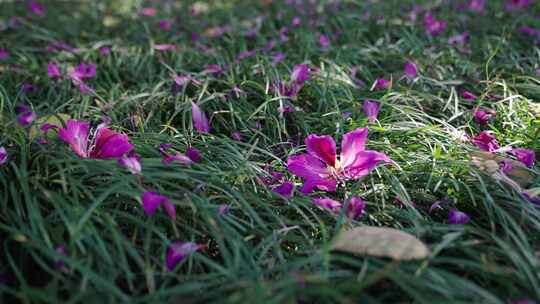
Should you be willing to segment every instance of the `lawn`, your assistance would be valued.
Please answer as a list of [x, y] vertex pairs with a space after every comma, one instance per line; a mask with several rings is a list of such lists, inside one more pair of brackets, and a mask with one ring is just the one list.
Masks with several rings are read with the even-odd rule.
[[147, 0], [73, 1], [0, 1], [0, 303], [494, 303], [533, 304], [540, 298], [540, 168], [535, 162], [535, 153], [540, 151], [540, 4], [531, 0], [256, 0]]

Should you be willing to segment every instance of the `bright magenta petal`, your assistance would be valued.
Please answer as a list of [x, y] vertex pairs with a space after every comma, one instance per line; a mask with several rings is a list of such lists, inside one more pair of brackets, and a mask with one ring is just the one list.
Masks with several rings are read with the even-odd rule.
[[336, 158], [336, 145], [332, 137], [327, 135], [319, 136], [312, 134], [306, 138], [305, 142], [308, 153], [313, 156], [318, 158], [323, 161], [328, 165], [335, 166]]
[[342, 141], [341, 145], [340, 164], [342, 168], [349, 167], [355, 160], [358, 152], [364, 151], [368, 135], [368, 128], [359, 128], [355, 130], [344, 135]]
[[340, 173], [343, 178], [348, 179], [360, 179], [364, 177], [370, 173], [381, 161], [388, 162], [392, 161], [383, 153], [375, 151], [359, 151], [356, 155], [354, 162], [348, 166], [344, 167], [342, 172]]
[[148, 191], [143, 193], [141, 198], [142, 200], [142, 205], [143, 209], [146, 214], [147, 215], [151, 215], [155, 213], [157, 209], [161, 206], [161, 204], [168, 201], [167, 197], [154, 192]]
[[192, 102], [192, 113], [193, 125], [196, 130], [202, 133], [209, 133], [210, 129], [209, 122], [205, 114], [200, 108], [197, 104]]
[[324, 191], [335, 191], [337, 183], [336, 179], [333, 176], [326, 165], [320, 160], [315, 157], [308, 154], [298, 155], [289, 157], [287, 166], [290, 172], [295, 175], [305, 179], [304, 185], [301, 190], [304, 194], [310, 193], [313, 189], [317, 188]]
[[116, 158], [120, 157], [129, 152], [134, 148], [129, 142], [128, 136], [124, 134], [117, 133], [107, 128], [102, 128], [97, 131], [95, 142], [95, 146], [90, 153], [90, 157], [93, 158], [99, 159]]
[[342, 207], [342, 203], [332, 199], [328, 198], [315, 198], [317, 199], [313, 199], [312, 203], [320, 207], [336, 212]]

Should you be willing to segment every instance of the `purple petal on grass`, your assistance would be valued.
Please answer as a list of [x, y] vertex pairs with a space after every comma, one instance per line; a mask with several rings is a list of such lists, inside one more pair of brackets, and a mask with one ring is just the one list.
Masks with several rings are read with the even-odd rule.
[[482, 131], [482, 132], [475, 136], [471, 138], [472, 143], [474, 144], [480, 149], [487, 152], [493, 152], [498, 149], [499, 149], [499, 145], [496, 139], [490, 132], [486, 131]]
[[294, 185], [293, 183], [289, 181], [285, 181], [284, 183], [280, 185], [273, 189], [273, 191], [283, 196], [290, 198], [293, 196], [294, 190]]
[[195, 163], [200, 163], [201, 161], [200, 151], [197, 149], [192, 147], [188, 147], [186, 151], [186, 155], [190, 158], [189, 159]]
[[163, 19], [158, 22], [158, 26], [162, 29], [166, 31], [170, 31], [172, 28], [172, 21], [165, 19]]
[[111, 52], [111, 48], [107, 46], [103, 46], [105, 47], [101, 47], [99, 50], [100, 55], [105, 56], [109, 55]]
[[210, 129], [209, 122], [205, 114], [196, 103], [192, 102], [191, 101], [192, 107], [192, 113], [193, 125], [196, 130], [202, 133], [209, 133]]
[[177, 161], [185, 165], [190, 165], [192, 162], [192, 160], [187, 156], [177, 151], [176, 151], [174, 155], [164, 155], [163, 157], [163, 161], [165, 164], [169, 164], [173, 162]]
[[8, 153], [5, 147], [0, 147], [0, 165], [2, 165], [6, 163], [8, 158]]
[[1, 49], [0, 47], [0, 60], [7, 60], [9, 58], [10, 54], [8, 50], [4, 49]]
[[64, 257], [66, 256], [66, 252], [65, 245], [60, 245], [56, 247], [55, 250], [60, 257], [55, 262], [55, 267], [56, 269], [60, 269], [64, 268], [65, 264], [63, 258]]
[[343, 167], [340, 176], [345, 179], [360, 179], [368, 175], [379, 163], [384, 162], [388, 163], [391, 162], [390, 158], [385, 154], [380, 152], [367, 150], [357, 152], [354, 162], [347, 166], [348, 167]]
[[415, 63], [411, 62], [407, 62], [404, 67], [404, 72], [405, 76], [409, 79], [414, 79], [417, 75], [417, 67]]
[[319, 42], [320, 47], [324, 50], [328, 49], [329, 45], [329, 41], [328, 37], [324, 34], [319, 34], [318, 42]]
[[60, 128], [58, 133], [60, 138], [65, 142], [69, 144], [71, 148], [79, 157], [86, 158], [88, 157], [88, 151], [87, 147], [88, 143], [88, 136], [90, 125], [89, 123], [70, 119], [66, 124], [66, 128]]
[[122, 157], [118, 159], [118, 163], [122, 166], [126, 167], [132, 174], [140, 174], [142, 170], [140, 162], [140, 156], [139, 156], [133, 152], [128, 155], [122, 156]]
[[103, 127], [98, 129], [96, 133], [94, 146], [90, 153], [90, 158], [99, 159], [117, 158], [133, 150], [133, 145], [129, 143], [129, 139], [127, 135], [119, 133]]
[[169, 201], [169, 200], [166, 196], [158, 194], [158, 193], [150, 191], [147, 191], [143, 193], [141, 197], [143, 210], [144, 210], [145, 214], [149, 216], [154, 214], [161, 205], [161, 204]]
[[449, 224], [465, 224], [469, 223], [470, 219], [470, 217], [465, 213], [453, 208], [449, 211], [448, 220]]
[[29, 10], [34, 14], [40, 17], [43, 17], [45, 13], [44, 12], [44, 8], [42, 4], [38, 1], [34, 0], [31, 0], [29, 6]]
[[177, 46], [173, 44], [155, 44], [153, 48], [158, 51], [176, 50]]
[[461, 92], [461, 96], [464, 100], [468, 100], [468, 101], [472, 100], [476, 100], [478, 97], [471, 92], [466, 90], [464, 90]]
[[385, 79], [381, 78], [380, 79], [376, 79], [376, 80], [373, 86], [373, 90], [389, 89], [391, 87], [391, 83]]
[[227, 204], [220, 204], [218, 208], [218, 213], [219, 215], [223, 215], [228, 212], [228, 211], [230, 208], [231, 207]]
[[185, 258], [191, 255], [197, 251], [202, 248], [202, 246], [191, 242], [174, 242], [168, 247], [166, 261], [166, 266], [169, 271], [173, 271], [177, 264], [178, 264]]
[[447, 196], [443, 198], [434, 202], [430, 207], [428, 211], [429, 215], [430, 214], [436, 209], [440, 209], [442, 208], [441, 206], [449, 202], [450, 201]]
[[174, 204], [172, 204], [168, 199], [165, 201], [163, 201], [163, 207], [165, 210], [168, 216], [173, 220], [177, 219], [176, 218], [176, 209]]
[[473, 111], [473, 116], [475, 121], [480, 124], [483, 125], [484, 125], [488, 124], [495, 114], [494, 111], [486, 111], [482, 109], [478, 108], [475, 108]]
[[147, 8], [142, 8], [140, 13], [142, 16], [151, 17], [155, 16], [157, 13], [157, 9], [152, 7], [145, 7]]
[[289, 156], [287, 166], [290, 173], [305, 179], [301, 192], [308, 195], [313, 189], [317, 188], [321, 190], [331, 192], [336, 190], [337, 182], [336, 178], [332, 174], [327, 167], [327, 165], [317, 158], [308, 154]]
[[56, 62], [49, 62], [47, 65], [47, 73], [48, 77], [52, 79], [57, 78], [61, 78], [61, 73], [59, 68]]
[[310, 79], [310, 70], [307, 64], [299, 64], [294, 66], [293, 70], [291, 73], [290, 77], [290, 81], [295, 83], [299, 85], [303, 85], [304, 83]]
[[316, 198], [312, 200], [312, 203], [322, 208], [330, 210], [336, 212], [342, 207], [342, 203], [332, 199], [328, 198]]
[[316, 157], [325, 163], [330, 166], [334, 166], [336, 162], [336, 145], [333, 138], [327, 135], [319, 136], [314, 134], [311, 134], [305, 139], [305, 143], [308, 153], [313, 156]]
[[356, 196], [353, 196], [350, 200], [347, 210], [346, 215], [350, 218], [354, 220], [358, 219], [360, 217], [364, 214], [366, 205], [364, 201], [360, 198]]
[[23, 126], [27, 126], [31, 124], [37, 117], [35, 113], [31, 111], [27, 111], [20, 113], [18, 116], [18, 123]]
[[536, 158], [535, 153], [533, 150], [520, 148], [515, 148], [517, 149], [512, 149], [511, 153], [521, 162], [530, 168], [534, 165]]
[[363, 109], [370, 123], [374, 123], [376, 120], [381, 106], [379, 102], [378, 101], [370, 100], [365, 100], [363, 104]]
[[470, 35], [468, 31], [463, 32], [463, 33], [452, 36], [448, 39], [448, 43], [451, 45], [461, 45], [466, 43], [469, 39]]
[[271, 63], [272, 66], [275, 66], [281, 61], [285, 58], [285, 55], [281, 52], [277, 52], [273, 57]]
[[367, 140], [368, 134], [368, 128], [359, 128], [347, 133], [343, 136], [341, 144], [340, 163], [342, 167], [348, 167], [354, 163], [356, 159], [358, 153], [365, 150], [365, 145]]

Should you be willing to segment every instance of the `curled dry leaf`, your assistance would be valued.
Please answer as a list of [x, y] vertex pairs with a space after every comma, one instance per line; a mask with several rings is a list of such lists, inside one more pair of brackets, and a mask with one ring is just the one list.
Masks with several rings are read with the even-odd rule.
[[520, 186], [526, 188], [531, 185], [534, 179], [533, 173], [524, 165], [521, 162], [507, 158], [499, 156], [494, 153], [484, 152], [479, 151], [477, 152], [471, 152], [470, 154], [473, 160], [473, 163], [481, 170], [486, 172], [490, 174], [497, 174], [499, 167], [503, 162], [510, 163], [512, 166], [512, 170], [511, 170], [505, 174]]
[[411, 234], [396, 229], [381, 227], [375, 227], [365, 226], [342, 232], [336, 237], [331, 249], [358, 255], [366, 255], [380, 257], [387, 257], [396, 260], [405, 260], [422, 259], [428, 257], [430, 253], [429, 248], [421, 241]]

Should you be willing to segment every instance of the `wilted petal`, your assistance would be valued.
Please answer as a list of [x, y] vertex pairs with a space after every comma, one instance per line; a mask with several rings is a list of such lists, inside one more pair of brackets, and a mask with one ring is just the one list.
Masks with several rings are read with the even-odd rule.
[[332, 199], [328, 198], [316, 198], [312, 200], [312, 203], [320, 207], [336, 212], [342, 207], [342, 203]]
[[474, 100], [478, 98], [478, 97], [471, 92], [466, 90], [463, 90], [461, 93], [461, 97], [465, 100]]
[[176, 209], [174, 204], [170, 203], [171, 202], [167, 199], [166, 201], [163, 201], [163, 207], [168, 215], [172, 220], [175, 220], [176, 218]]
[[345, 134], [343, 137], [341, 144], [340, 164], [342, 168], [350, 166], [355, 161], [357, 153], [364, 151], [368, 135], [368, 128], [359, 128], [355, 130]]
[[158, 26], [162, 29], [166, 31], [168, 31], [172, 29], [172, 21], [165, 19], [158, 21]]
[[297, 64], [293, 69], [290, 76], [290, 81], [295, 83], [299, 85], [303, 85], [304, 83], [310, 79], [310, 71], [308, 65], [304, 64]]
[[146, 191], [141, 195], [143, 211], [147, 214], [145, 215], [150, 215], [154, 214], [159, 207], [160, 207], [162, 203], [168, 202], [169, 199], [165, 196], [159, 194], [155, 192], [150, 191]]
[[480, 149], [484, 151], [490, 152], [494, 152], [495, 150], [499, 149], [499, 145], [496, 139], [492, 134], [487, 131], [482, 131], [482, 132], [471, 139], [472, 142]]
[[494, 115], [494, 113], [492, 112], [488, 112], [479, 108], [475, 108], [473, 112], [473, 116], [475, 121], [480, 124], [485, 125], [491, 120]]
[[6, 149], [4, 148], [6, 147], [0, 147], [0, 165], [2, 165], [6, 163], [8, 158], [8, 154]]
[[448, 220], [449, 224], [466, 224], [470, 221], [470, 217], [465, 213], [457, 210], [458, 209], [451, 209], [449, 213], [449, 215]]
[[309, 154], [318, 158], [330, 166], [335, 166], [336, 160], [336, 145], [332, 137], [327, 135], [319, 136], [312, 134], [306, 138], [305, 142], [307, 150]]
[[101, 128], [96, 132], [95, 145], [90, 153], [90, 157], [98, 159], [117, 158], [129, 152], [133, 149], [133, 145], [129, 143], [129, 139], [127, 135], [123, 134], [117, 133], [107, 128]]
[[534, 165], [535, 161], [535, 153], [533, 150], [520, 148], [516, 148], [511, 151], [512, 154], [520, 161], [528, 167], [530, 168]]
[[199, 250], [203, 246], [190, 242], [175, 242], [170, 245], [167, 251], [166, 266], [169, 271], [173, 271], [176, 265], [182, 261], [183, 259]]
[[346, 215], [350, 218], [355, 220], [362, 216], [364, 214], [366, 205], [364, 201], [360, 198], [356, 196], [353, 196], [350, 200], [347, 210]]
[[175, 161], [179, 161], [181, 163], [185, 165], [190, 165], [192, 162], [192, 160], [187, 156], [179, 152], [175, 152], [175, 154], [173, 155], [164, 155], [163, 160], [163, 162], [167, 164], [171, 163]]
[[57, 63], [53, 62], [49, 62], [47, 65], [47, 71], [48, 77], [53, 79], [55, 78], [59, 78], [61, 77], [61, 73]]
[[125, 167], [133, 174], [139, 174], [142, 170], [140, 162], [140, 158], [137, 154], [133, 153], [129, 154], [131, 155], [124, 156], [118, 159], [119, 164]]
[[368, 118], [368, 119], [370, 123], [374, 123], [376, 120], [381, 106], [379, 102], [372, 100], [365, 100], [363, 104], [363, 108], [364, 112]]
[[410, 79], [414, 79], [417, 75], [417, 67], [415, 63], [411, 62], [407, 62], [405, 65], [404, 69], [404, 73], [406, 77]]
[[294, 189], [294, 185], [293, 183], [289, 181], [285, 181], [284, 183], [273, 189], [274, 191], [275, 192], [281, 195], [289, 198], [293, 196]]
[[86, 122], [73, 120], [69, 119], [66, 124], [66, 128], [60, 128], [58, 134], [61, 139], [65, 142], [69, 144], [71, 148], [79, 157], [86, 158], [88, 157], [88, 152], [87, 148], [88, 140], [88, 135], [90, 124]]
[[205, 114], [196, 103], [192, 102], [192, 113], [193, 125], [196, 130], [202, 133], [209, 133], [210, 129], [209, 122]]
[[360, 179], [364, 177], [370, 173], [380, 162], [391, 162], [390, 158], [385, 154], [380, 152], [374, 151], [361, 151], [357, 153], [354, 162], [347, 166], [342, 167], [342, 171], [340, 173], [341, 176], [346, 179]]

